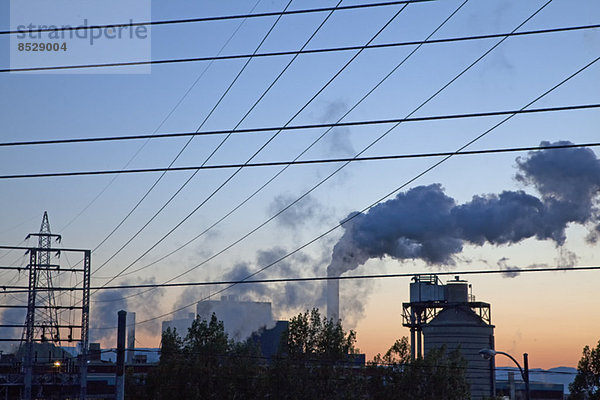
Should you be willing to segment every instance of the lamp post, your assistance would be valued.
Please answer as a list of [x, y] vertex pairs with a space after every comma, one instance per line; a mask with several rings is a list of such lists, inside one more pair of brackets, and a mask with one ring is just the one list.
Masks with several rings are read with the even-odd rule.
[[478, 352], [482, 357], [489, 360], [497, 354], [501, 354], [506, 356], [512, 360], [516, 364], [519, 369], [524, 382], [526, 387], [526, 399], [530, 400], [530, 390], [529, 377], [528, 354], [526, 353], [523, 354], [523, 361], [524, 367], [523, 369], [516, 359], [506, 352], [498, 351], [491, 349], [483, 349]]

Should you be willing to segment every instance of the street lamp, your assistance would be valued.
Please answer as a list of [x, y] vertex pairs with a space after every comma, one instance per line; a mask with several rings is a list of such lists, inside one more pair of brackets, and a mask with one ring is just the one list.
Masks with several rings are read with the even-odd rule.
[[524, 382], [526, 387], [526, 399], [530, 400], [529, 370], [528, 361], [528, 354], [526, 353], [523, 354], [523, 359], [524, 367], [523, 369], [516, 359], [506, 352], [498, 351], [491, 349], [482, 349], [478, 352], [484, 359], [489, 360], [497, 354], [501, 354], [506, 356], [512, 360], [516, 364], [519, 369]]

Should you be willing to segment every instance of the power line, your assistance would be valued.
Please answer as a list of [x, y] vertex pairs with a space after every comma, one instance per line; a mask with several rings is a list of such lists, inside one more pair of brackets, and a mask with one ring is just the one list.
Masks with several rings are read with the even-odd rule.
[[[105, 284], [109, 283], [120, 276], [151, 251], [184, 223], [235, 177], [244, 168], [240, 166], [222, 183], [214, 190], [189, 213], [155, 243], [146, 250], [138, 257], [108, 281]], [[307, 101], [285, 124], [287, 126], [343, 72], [362, 52], [358, 51]], [[266, 95], [294, 61], [297, 57], [297, 54], [286, 65], [276, 78], [262, 94], [236, 125], [233, 130], [238, 128]], [[409, 4], [403, 4], [391, 17], [371, 38], [367, 43], [368, 44], [374, 41], [406, 8]], [[249, 157], [245, 164], [249, 163], [281, 133], [279, 129], [275, 134], [270, 137], [264, 144]], [[332, 10], [302, 46], [301, 50], [305, 48], [309, 44], [333, 13]], [[196, 171], [161, 208], [151, 219], [155, 218], [166, 206], [187, 184], [198, 171]], [[212, 157], [223, 143], [232, 135], [228, 134], [218, 147], [213, 151], [205, 161], [204, 164]], [[343, 1], [340, 0], [338, 5]]]
[[306, 49], [295, 51], [285, 51], [258, 53], [254, 55], [250, 54], [241, 54], [218, 56], [175, 58], [156, 60], [122, 62], [87, 64], [52, 66], [14, 68], [0, 69], [0, 73], [7, 72], [24, 72], [79, 69], [153, 65], [187, 63], [192, 62], [198, 62], [231, 60], [261, 57], [278, 57], [294, 55], [327, 53], [332, 52], [341, 52], [371, 49], [393, 48], [398, 47], [434, 44], [438, 44], [509, 37], [525, 36], [556, 33], [600, 28], [600, 24], [594, 24], [592, 25], [585, 25], [565, 27], [543, 29], [519, 32], [487, 34], [485, 35], [463, 36], [437, 39], [430, 39], [423, 41], [414, 41], [396, 42], [377, 44], [371, 44], [359, 46], [347, 46], [313, 49]]
[[[229, 286], [241, 284], [259, 284], [293, 282], [320, 281], [334, 280], [377, 279], [404, 278], [409, 278], [418, 275], [431, 275], [432, 271], [420, 272], [413, 273], [393, 274], [361, 275], [333, 277], [283, 278], [270, 279], [226, 281], [175, 283], [176, 284], [159, 284], [157, 285], [180, 286], [197, 286], [220, 285], [229, 285]], [[546, 272], [592, 271], [600, 270], [600, 266], [576, 266], [572, 267], [540, 268], [509, 269], [489, 270], [440, 271], [433, 274], [436, 275], [449, 276], [460, 275], [496, 275], [516, 272], [523, 273]], [[138, 322], [134, 325], [139, 325], [153, 321], [173, 314], [210, 298], [206, 297], [170, 312]], [[142, 285], [124, 285], [122, 286], [94, 288], [97, 290], [114, 290], [133, 289], [140, 288]], [[116, 327], [96, 327], [95, 330], [116, 329]]]
[[258, 133], [282, 130], [300, 130], [324, 128], [348, 127], [387, 124], [403, 122], [418, 122], [455, 119], [499, 116], [511, 114], [526, 114], [561, 111], [577, 110], [599, 108], [600, 104], [585, 104], [577, 105], [551, 107], [523, 110], [511, 110], [457, 114], [404, 118], [369, 120], [314, 124], [294, 125], [271, 127], [260, 127], [231, 130], [231, 129], [220, 130], [160, 133], [120, 136], [110, 136], [83, 138], [57, 139], [29, 141], [0, 142], [0, 147], [30, 146], [37, 145], [51, 145], [105, 142], [129, 140], [156, 139], [162, 138], [167, 139], [195, 136], [206, 136], [230, 134], [237, 134]]
[[[205, 264], [236, 245], [261, 228], [302, 199], [333, 176], [348, 164], [347, 162], [337, 169], [331, 174], [314, 186], [308, 191], [265, 221], [223, 249], [209, 257], [202, 262], [170, 279], [165, 282], [170, 282], [181, 277]], [[440, 93], [447, 87], [455, 81], [495, 48], [503, 42], [507, 38], [504, 38], [497, 43], [450, 81], [409, 114], [408, 116], [412, 115]], [[340, 224], [317, 238], [283, 257], [251, 275], [247, 278], [254, 276], [278, 262], [299, 251], [313, 242], [330, 233], [342, 225]], [[357, 157], [368, 149], [399, 125], [398, 123], [395, 126], [388, 130], [386, 132], [360, 152]], [[549, 4], [553, 0], [550, 0], [543, 5], [531, 16], [513, 30], [513, 32], [517, 30]], [[408, 59], [418, 48], [417, 48], [404, 59], [398, 66]], [[151, 290], [150, 289], [134, 295], [127, 296], [127, 298], [142, 294]], [[495, 126], [492, 130], [512, 117], [511, 116]], [[150, 266], [157, 262], [155, 262], [138, 269], [137, 271]], [[490, 129], [475, 140], [477, 140], [491, 131]], [[436, 165], [439, 165], [451, 156], [448, 156]], [[464, 1], [455, 12], [456, 13], [466, 2]], [[230, 287], [228, 287], [216, 293], [219, 293], [226, 290]], [[180, 246], [177, 250], [180, 250], [184, 246]], [[168, 254], [169, 256], [175, 252], [173, 251]], [[187, 306], [185, 306], [179, 310], [187, 308]], [[474, 142], [472, 140], [467, 146]], [[190, 244], [189, 240], [185, 245]], [[444, 23], [454, 14], [453, 13]], [[412, 181], [408, 181], [407, 185]], [[440, 25], [436, 30], [442, 26]], [[194, 238], [195, 240], [199, 235]], [[426, 170], [423, 174], [427, 172]], [[207, 231], [206, 229], [203, 233]]]
[[600, 146], [600, 142], [593, 143], [554, 145], [522, 147], [478, 150], [424, 153], [393, 155], [386, 155], [362, 157], [353, 157], [326, 159], [320, 159], [289, 161], [279, 161], [252, 163], [234, 164], [222, 164], [198, 166], [158, 168], [135, 169], [125, 170], [105, 170], [49, 173], [30, 174], [10, 175], [0, 175], [0, 180], [9, 179], [34, 178], [86, 176], [113, 174], [149, 173], [158, 172], [164, 172], [217, 169], [248, 168], [296, 165], [325, 164], [331, 163], [374, 161], [438, 157], [453, 155], [473, 155], [531, 151], [555, 149], [594, 147]]
[[63, 27], [34, 29], [28, 30], [4, 31], [0, 31], [0, 35], [7, 35], [28, 33], [60, 32], [77, 31], [125, 27], [148, 26], [171, 25], [177, 24], [194, 23], [239, 19], [258, 18], [302, 14], [327, 12], [331, 11], [360, 9], [382, 7], [413, 3], [432, 2], [437, 0], [404, 0], [400, 1], [393, 1], [350, 5], [342, 6], [292, 10], [286, 10], [279, 12], [272, 12], [254, 13], [196, 18], [139, 22], [133, 22], [113, 24], [83, 26], [79, 27]]
[[[215, 226], [242, 206], [256, 194], [266, 187], [271, 182], [286, 170], [287, 166], [282, 169], [250, 196], [228, 213], [208, 228], [188, 242], [148, 265], [139, 268], [129, 273], [135, 273], [156, 263], [180, 250]], [[414, 49], [368, 92], [351, 108], [343, 116], [338, 119], [338, 123], [380, 86], [408, 60], [422, 46], [419, 45]], [[465, 0], [435, 29], [427, 36], [426, 40], [428, 40], [448, 22], [469, 0]], [[301, 153], [295, 158], [298, 159], [331, 130], [331, 128], [325, 132]], [[238, 124], [239, 125], [260, 100], [260, 98]], [[188, 179], [179, 190], [181, 190], [190, 181]], [[263, 94], [263, 97], [270, 88], [269, 87]], [[293, 62], [293, 58], [288, 65]], [[165, 205], [173, 199], [171, 198]], [[280, 74], [275, 81], [282, 75]], [[120, 274], [123, 275], [129, 275], [127, 274]], [[104, 263], [101, 268], [105, 265]]]
[[[368, 206], [350, 216], [333, 227], [299, 247], [247, 276], [244, 280], [249, 279], [293, 255], [336, 230], [352, 220], [358, 216], [363, 214], [376, 205], [384, 201], [410, 184], [451, 158], [454, 155], [449, 155], [434, 164]], [[533, 104], [576, 76], [600, 60], [600, 57], [598, 57], [545, 92], [523, 107], [523, 109]], [[484, 137], [496, 128], [513, 117], [509, 116], [483, 133], [459, 148], [457, 153]], [[223, 292], [236, 285], [236, 283], [228, 286], [211, 295], [213, 296]], [[194, 304], [193, 303], [182, 307], [172, 312], [178, 312]], [[139, 323], [147, 322], [154, 319], [148, 319]], [[186, 273], [192, 270], [198, 266], [186, 271]], [[163, 317], [165, 315], [154, 318], [155, 319]], [[503, 270], [510, 273], [510, 270]]]
[[[99, 267], [96, 271], [105, 266], [110, 261], [143, 231], [171, 202], [189, 183], [197, 175], [198, 171], [197, 169], [173, 194], [145, 224], [114, 253]], [[233, 130], [238, 128], [246, 118], [262, 100], [283, 75], [295, 60], [298, 56], [294, 56], [272, 82], [268, 87], [259, 97], [236, 125]], [[200, 130], [204, 124], [209, 118], [241, 75], [242, 72], [248, 64], [249, 59], [242, 69], [231, 83], [226, 91], [212, 109], [202, 122], [198, 130]], [[304, 49], [316, 35], [329, 19], [333, 13], [332, 9], [304, 43], [301, 49]], [[188, 214], [188, 216], [167, 234], [156, 243], [148, 250], [121, 271], [121, 273], [129, 268], [146, 254], [189, 217], [192, 214]], [[229, 133], [212, 151], [203, 162], [203, 167], [226, 142], [233, 133]], [[275, 25], [280, 20], [278, 19], [254, 51], [258, 51]], [[192, 213], [196, 211], [212, 197], [210, 196], [199, 204]], [[179, 156], [180, 156], [184, 149], [182, 149], [175, 159], [170, 163], [171, 167]], [[120, 275], [118, 273], [115, 277], [110, 279], [107, 284]], [[336, 6], [339, 6], [343, 0], [339, 0]], [[290, 0], [286, 8], [291, 5], [292, 0]], [[186, 143], [186, 147], [193, 138], [193, 137]], [[227, 180], [221, 187], [229, 181]]]
[[[212, 60], [206, 65], [202, 71], [170, 110], [153, 131], [153, 135], [158, 133], [159, 130], [174, 113], [204, 76], [206, 72], [210, 69], [213, 64]], [[82, 215], [89, 207], [91, 207], [114, 182], [118, 176], [114, 176], [93, 199], [70, 220], [66, 225], [62, 227], [61, 231], [63, 231]], [[216, 54], [220, 55], [225, 49], [247, 20], [243, 19], [238, 25]], [[152, 135], [148, 135], [148, 140], [143, 144], [139, 148], [127, 162], [123, 168], [123, 169], [127, 168], [132, 161], [136, 158], [148, 142]], [[249, 10], [251, 14], [256, 8], [261, 0], [257, 0], [253, 7]]]
[[[427, 272], [396, 273], [388, 274], [371, 274], [332, 276], [281, 278], [271, 278], [247, 280], [226, 280], [168, 283], [135, 284], [125, 285], [101, 286], [90, 287], [91, 290], [128, 290], [150, 288], [170, 288], [204, 286], [213, 286], [239, 284], [267, 284], [274, 283], [307, 282], [338, 280], [353, 280], [376, 279], [403, 278], [409, 278], [418, 275], [456, 276], [465, 275], [487, 275], [531, 273], [536, 272], [595, 271], [600, 270], [600, 266], [574, 266], [572, 267], [556, 267], [501, 269], [489, 270], [474, 270]], [[27, 286], [8, 285], [0, 287], [12, 290], [22, 290], [26, 291]], [[58, 287], [53, 290], [62, 290], [66, 291], [79, 290], [83, 290], [80, 288], [75, 289], [70, 287]], [[50, 289], [45, 288], [41, 288], [42, 291]], [[5, 293], [17, 293], [8, 291]], [[0, 292], [1, 295], [6, 292]]]

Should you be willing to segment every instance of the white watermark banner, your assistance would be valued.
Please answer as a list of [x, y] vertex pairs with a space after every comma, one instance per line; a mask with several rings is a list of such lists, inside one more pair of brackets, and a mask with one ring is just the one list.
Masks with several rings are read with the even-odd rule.
[[[81, 66], [129, 62], [151, 61], [151, 26], [138, 24], [151, 21], [151, 0], [10, 0], [10, 29], [16, 32], [10, 36], [10, 69], [23, 69], [44, 67]], [[150, 73], [150, 64], [138, 66], [41, 70], [25, 73], [92, 73], [143, 74]]]

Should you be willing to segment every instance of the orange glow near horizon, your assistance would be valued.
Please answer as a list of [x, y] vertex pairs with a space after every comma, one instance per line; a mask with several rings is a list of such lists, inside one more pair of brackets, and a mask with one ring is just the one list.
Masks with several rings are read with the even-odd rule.
[[[594, 272], [575, 272], [569, 273], [554, 273], [524, 274], [512, 279], [477, 276], [467, 277], [478, 300], [490, 303], [495, 337], [495, 348], [508, 353], [521, 362], [523, 353], [528, 352], [530, 368], [541, 368], [546, 369], [563, 366], [576, 368], [585, 346], [595, 347], [600, 337], [600, 320], [591, 317], [594, 312], [588, 304], [593, 304], [599, 296]], [[401, 336], [410, 336], [409, 330], [401, 326], [401, 303], [408, 301], [408, 280], [391, 280], [378, 284], [377, 292], [378, 302], [369, 304], [366, 309], [365, 316], [356, 327], [358, 339], [357, 347], [370, 359], [378, 353], [383, 353]], [[505, 357], [497, 357], [497, 366], [512, 366], [512, 361]], [[587, 304], [579, 299], [587, 298]]]
[[[595, 347], [600, 337], [600, 320], [592, 318], [593, 310], [585, 304], [595, 304], [599, 296], [596, 288], [594, 272], [575, 272], [569, 273], [556, 273], [524, 274], [516, 278], [509, 279], [496, 277], [476, 276], [467, 277], [478, 300], [490, 303], [491, 307], [496, 349], [510, 354], [521, 362], [523, 353], [528, 352], [530, 368], [577, 367], [584, 346]], [[352, 329], [357, 332], [357, 348], [371, 360], [378, 353], [384, 354], [398, 338], [410, 335], [408, 329], [402, 326], [401, 316], [402, 302], [408, 301], [408, 279], [377, 280], [372, 295], [368, 297], [363, 315], [355, 326], [344, 326], [345, 330]], [[137, 347], [157, 348], [160, 344], [160, 335], [137, 329]], [[512, 366], [512, 361], [505, 357], [497, 357], [496, 366]], [[115, 347], [116, 341], [101, 344], [106, 347]], [[287, 320], [292, 315], [281, 317]], [[587, 299], [586, 303], [578, 299]]]
[[[597, 334], [575, 334], [569, 338], [566, 333], [549, 332], [547, 337], [543, 337], [531, 339], [523, 339], [519, 344], [515, 344], [515, 335], [522, 335], [516, 326], [508, 329], [499, 329], [496, 325], [495, 334], [496, 349], [510, 354], [521, 363], [523, 352], [528, 352], [530, 368], [539, 368], [548, 369], [562, 366], [575, 368], [582, 354], [584, 345], [595, 346], [598, 341]], [[359, 324], [357, 331], [357, 347], [361, 352], [366, 354], [367, 361], [372, 360], [377, 353], [383, 354], [393, 345], [394, 341], [404, 336], [410, 337], [408, 329], [401, 326], [399, 318], [394, 319], [390, 318], [386, 321], [377, 321], [367, 325]], [[156, 348], [160, 347], [160, 336], [146, 333], [136, 333], [137, 347]], [[514, 366], [511, 360], [505, 357], [497, 357], [496, 365], [500, 367], [509, 367]], [[111, 344], [102, 342], [104, 348], [116, 347], [116, 343]]]

